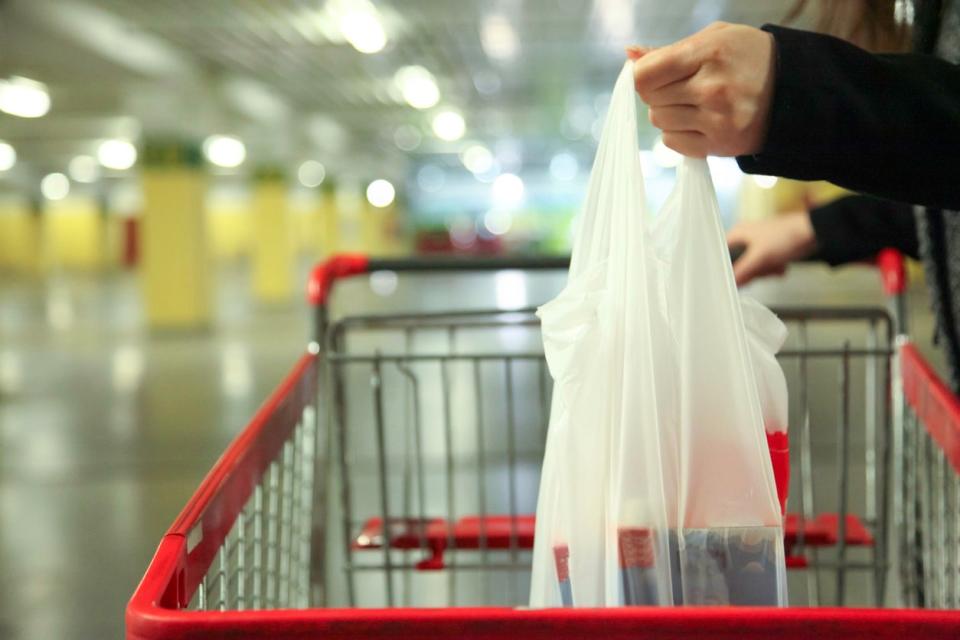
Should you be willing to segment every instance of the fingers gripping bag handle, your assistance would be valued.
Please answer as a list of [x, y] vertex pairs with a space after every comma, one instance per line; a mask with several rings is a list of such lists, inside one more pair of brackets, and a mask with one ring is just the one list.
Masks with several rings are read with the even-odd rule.
[[721, 232], [715, 196], [704, 161], [685, 160], [670, 198], [655, 217], [646, 211], [637, 135], [637, 105], [629, 62], [616, 82], [575, 236], [568, 284], [555, 299], [540, 308], [545, 356], [555, 384], [539, 495], [530, 603], [534, 607], [699, 604], [776, 604], [784, 602], [781, 532], [769, 458], [764, 448], [763, 424], [733, 278]]

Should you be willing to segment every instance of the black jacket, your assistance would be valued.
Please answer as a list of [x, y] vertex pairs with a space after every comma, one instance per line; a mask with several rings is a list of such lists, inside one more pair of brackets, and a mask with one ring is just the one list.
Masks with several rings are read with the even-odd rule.
[[769, 174], [804, 180], [826, 180], [866, 195], [847, 198], [810, 212], [821, 259], [833, 264], [866, 258], [885, 246], [892, 246], [923, 260], [937, 334], [946, 353], [954, 390], [960, 392], [960, 212], [960, 176], [955, 151], [960, 148], [960, 67], [938, 56], [960, 63], [960, 0], [915, 0], [914, 54], [874, 55], [836, 38], [768, 25], [764, 27], [776, 40], [776, 72], [771, 118], [764, 146], [758, 154], [738, 158], [741, 169], [749, 173]]
[[960, 176], [956, 165], [960, 144], [960, 67], [928, 54], [874, 55], [839, 39], [824, 35], [767, 25], [763, 28], [775, 36], [777, 61], [771, 117], [764, 146], [759, 154], [737, 158], [742, 171], [805, 180], [826, 180], [848, 189], [900, 202], [937, 208], [960, 209]]
[[807, 180], [823, 179], [853, 190], [880, 197], [849, 196], [810, 211], [819, 250], [812, 257], [835, 266], [870, 258], [883, 248], [893, 247], [914, 258], [919, 258], [916, 224], [912, 204], [960, 209], [960, 180], [955, 169], [955, 150], [960, 142], [960, 67], [932, 56], [939, 34], [942, 10], [941, 0], [916, 1], [913, 54], [875, 55], [833, 37], [768, 25], [764, 27], [776, 40], [777, 61], [772, 116], [764, 149], [759, 154], [737, 158], [742, 171]]
[[894, 248], [914, 259], [919, 259], [919, 252], [916, 219], [911, 205], [864, 195], [850, 195], [811, 209], [809, 215], [816, 239], [817, 249], [810, 259], [837, 266], [853, 262], [870, 260], [883, 248]]

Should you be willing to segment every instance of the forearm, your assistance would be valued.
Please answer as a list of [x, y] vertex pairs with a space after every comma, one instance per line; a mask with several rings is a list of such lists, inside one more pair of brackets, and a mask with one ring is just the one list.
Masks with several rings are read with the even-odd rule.
[[809, 215], [816, 240], [816, 248], [810, 259], [823, 261], [833, 266], [871, 259], [883, 248], [894, 248], [911, 257], [918, 258], [918, 243], [913, 206], [866, 196], [847, 196], [811, 210]]
[[956, 157], [960, 149], [960, 67], [928, 55], [874, 55], [834, 37], [782, 28], [766, 26], [775, 37], [777, 59], [774, 92], [764, 144], [758, 154], [737, 157], [742, 169], [749, 173], [771, 174], [805, 180], [828, 180], [846, 188], [894, 200], [944, 208], [960, 208], [960, 181], [955, 176]]

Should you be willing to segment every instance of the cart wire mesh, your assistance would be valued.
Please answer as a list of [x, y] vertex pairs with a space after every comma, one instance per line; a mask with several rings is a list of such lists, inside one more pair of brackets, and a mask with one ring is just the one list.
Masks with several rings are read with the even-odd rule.
[[[823, 608], [744, 613], [724, 609], [648, 612], [638, 607], [605, 612], [541, 612], [502, 608], [408, 609], [436, 605], [516, 605], [525, 601], [537, 483], [549, 416], [551, 382], [542, 355], [537, 321], [531, 310], [348, 317], [328, 326], [325, 307], [320, 308], [322, 334], [218, 462], [169, 531], [127, 610], [128, 638], [296, 637], [325, 628], [338, 637], [354, 637], [352, 629], [384, 638], [400, 628], [459, 638], [469, 622], [472, 636], [490, 638], [522, 630], [532, 637], [576, 637], [602, 629], [611, 637], [631, 637], [638, 625], [667, 637], [685, 625], [721, 635], [735, 624], [739, 633], [764, 638], [774, 627], [814, 633], [817, 628], [895, 637], [897, 627], [943, 633], [960, 628], [957, 614]], [[955, 609], [960, 601], [960, 404], [904, 337], [893, 355], [891, 316], [879, 309], [778, 309], [792, 336], [779, 355], [790, 387], [791, 502], [787, 521], [789, 557], [809, 602]], [[325, 608], [403, 605], [397, 609]]]
[[[528, 310], [425, 315], [348, 317], [330, 328], [328, 362], [341, 526], [342, 572], [329, 567], [325, 575], [335, 589], [340, 579], [350, 605], [520, 604], [526, 595], [537, 481], [549, 417], [550, 379], [540, 350], [537, 318]], [[886, 484], [876, 461], [883, 458], [889, 422], [885, 390], [889, 388], [890, 320], [882, 310], [780, 310], [779, 314], [791, 325], [792, 341], [780, 355], [791, 383], [796, 465], [792, 502], [797, 504], [791, 558], [804, 572], [809, 603], [818, 604], [824, 590], [832, 601], [844, 603], [850, 571], [866, 572], [860, 582], [873, 585], [872, 603], [883, 602]], [[312, 605], [309, 575], [316, 443], [316, 410], [308, 405], [237, 516], [189, 604], [199, 610], [299, 608]], [[811, 420], [839, 430], [830, 446], [837, 461], [827, 485], [847, 488], [839, 492], [815, 487]], [[836, 538], [829, 546], [808, 537], [828, 497], [837, 499], [824, 507], [837, 510]], [[810, 402], [811, 387], [822, 397], [832, 385], [836, 410]], [[846, 326], [841, 345], [831, 344], [820, 334]], [[847, 535], [848, 521], [868, 532], [869, 542]], [[852, 497], [864, 509], [850, 510]], [[848, 338], [862, 332], [855, 346]]]

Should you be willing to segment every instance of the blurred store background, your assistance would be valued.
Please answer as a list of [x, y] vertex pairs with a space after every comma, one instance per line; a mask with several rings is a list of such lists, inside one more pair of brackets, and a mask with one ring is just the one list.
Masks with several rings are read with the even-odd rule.
[[[627, 43], [664, 44], [718, 18], [755, 24], [782, 18], [790, 2], [586, 2], [551, 0], [480, 3], [442, 2], [373, 3], [366, 0], [142, 2], [123, 0], [8, 0], [0, 4], [0, 109], [3, 113], [0, 149], [0, 265], [10, 273], [39, 274], [70, 270], [107, 272], [140, 269], [145, 317], [154, 326], [198, 326], [210, 321], [216, 278], [207, 275], [210, 266], [243, 263], [256, 299], [270, 303], [292, 301], [300, 290], [298, 262], [339, 251], [501, 253], [508, 251], [568, 251], [570, 222], [580, 203], [614, 79]], [[772, 178], [744, 178], [732, 160], [713, 159], [711, 165], [727, 219], [770, 209], [762, 192], [776, 184]], [[677, 158], [644, 122], [643, 159], [651, 202], [661, 201], [669, 190]]]
[[[375, 0], [0, 0], [0, 638], [113, 638], [122, 636], [122, 610], [164, 530], [212, 462], [301, 351], [309, 331], [302, 293], [310, 264], [332, 253], [355, 250], [378, 255], [560, 253], [569, 251], [571, 222], [582, 200], [612, 86], [628, 44], [664, 45], [720, 19], [757, 25], [783, 20], [793, 0]], [[517, 277], [453, 281], [424, 298], [386, 273], [344, 289], [337, 301], [360, 308], [398, 308], [459, 300], [473, 306], [519, 306], [543, 303], [557, 288]], [[726, 224], [809, 205], [837, 194], [829, 185], [801, 185], [741, 173], [732, 159], [709, 159]], [[781, 284], [759, 283], [759, 293], [794, 301], [883, 302], [865, 269], [827, 288], [826, 269], [812, 268]], [[648, 197], [654, 207], [667, 196], [678, 160], [643, 120], [642, 155]]]

